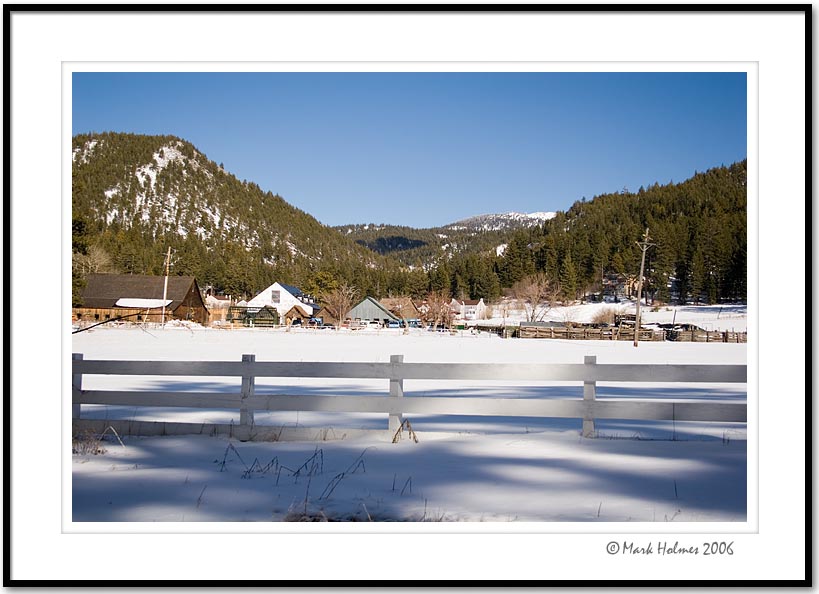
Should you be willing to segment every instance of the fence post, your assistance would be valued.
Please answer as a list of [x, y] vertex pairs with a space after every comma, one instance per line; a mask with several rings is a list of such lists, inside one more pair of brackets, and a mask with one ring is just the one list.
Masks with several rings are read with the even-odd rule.
[[[79, 395], [82, 389], [82, 374], [72, 374], [72, 419], [79, 419], [81, 416], [81, 405], [78, 403], [73, 403], [74, 396]], [[72, 353], [72, 367], [73, 365], [73, 361], [83, 360], [83, 353]]]
[[[596, 381], [584, 380], [583, 396], [585, 407], [582, 428], [582, 436], [592, 438], [595, 433], [595, 421], [593, 415], [592, 409], [596, 396]], [[584, 364], [590, 366], [596, 364], [596, 356], [584, 356]]]
[[241, 396], [242, 402], [240, 410], [240, 425], [254, 425], [254, 413], [252, 409], [248, 409], [246, 405], [246, 399], [255, 395], [255, 377], [252, 370], [252, 365], [255, 361], [255, 354], [242, 354], [242, 362], [249, 365], [245, 366], [251, 369], [244, 372], [242, 376], [242, 383]]
[[[404, 394], [403, 385], [403, 379], [399, 377], [390, 379], [389, 396], [396, 398], [403, 398]], [[389, 432], [394, 435], [396, 433], [403, 423], [403, 413], [389, 414]], [[390, 363], [395, 364], [399, 364], [403, 362], [404, 355], [390, 355]], [[400, 367], [394, 365], [393, 369], [396, 370]]]

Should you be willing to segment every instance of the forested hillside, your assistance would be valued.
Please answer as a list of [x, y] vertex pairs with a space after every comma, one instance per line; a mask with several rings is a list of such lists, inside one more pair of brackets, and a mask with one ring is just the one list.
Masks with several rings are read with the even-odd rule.
[[700, 302], [741, 301], [747, 298], [747, 162], [743, 161], [727, 167], [714, 168], [679, 184], [655, 185], [633, 192], [625, 191], [598, 196], [590, 201], [580, 201], [539, 228], [517, 233], [498, 264], [498, 272], [502, 285], [509, 286], [517, 280], [538, 270], [560, 283], [561, 291], [568, 298], [599, 286], [602, 273], [612, 272], [637, 276], [640, 266], [641, 248], [636, 244], [648, 227], [652, 246], [646, 254], [646, 291], [665, 302], [671, 297], [669, 284], [683, 296]]
[[652, 246], [647, 250], [645, 291], [653, 298], [664, 301], [684, 299], [705, 303], [746, 300], [747, 230], [746, 161], [696, 174], [687, 181], [601, 195], [588, 201], [581, 200], [541, 224], [494, 225], [488, 228], [484, 217], [433, 229], [419, 229], [369, 224], [339, 228], [365, 246], [383, 254], [389, 254], [410, 265], [425, 267], [431, 288], [470, 298], [494, 299], [517, 282], [536, 273], [544, 273], [551, 286], [551, 294], [568, 301], [601, 290], [603, 276], [612, 273], [634, 278], [639, 272], [641, 249], [637, 244], [648, 227]]
[[462, 253], [476, 253], [495, 250], [497, 246], [503, 244], [513, 232], [511, 229], [495, 230], [469, 230], [461, 228], [444, 227], [417, 229], [409, 227], [389, 225], [365, 224], [367, 225], [349, 225], [335, 228], [359, 244], [382, 255], [389, 255], [409, 266], [429, 270], [442, 262]]
[[172, 250], [172, 274], [194, 275], [201, 285], [236, 296], [250, 297], [276, 280], [316, 290], [333, 279], [355, 283], [363, 291], [391, 290], [391, 275], [399, 266], [359, 245], [286, 202], [282, 197], [261, 190], [255, 183], [239, 180], [205, 157], [189, 143], [175, 137], [106, 133], [76, 136], [73, 140], [72, 216], [76, 286], [81, 287], [83, 272], [114, 271], [125, 273], [163, 274], [167, 248]]
[[344, 284], [355, 286], [357, 296], [423, 296], [432, 291], [464, 298], [494, 300], [520, 280], [542, 271], [564, 299], [570, 300], [599, 289], [603, 273], [638, 274], [641, 249], [636, 244], [648, 226], [653, 245], [647, 253], [647, 290], [660, 300], [671, 298], [670, 284], [684, 295], [707, 302], [746, 299], [746, 162], [713, 169], [684, 182], [602, 195], [576, 204], [548, 220], [510, 220], [499, 226], [497, 217], [482, 217], [428, 230], [370, 224], [331, 228], [252, 182], [237, 179], [185, 141], [176, 137], [104, 133], [79, 135], [73, 139], [72, 217], [74, 300], [78, 302], [84, 277], [90, 272], [163, 274], [165, 255], [172, 248], [171, 274], [194, 275], [202, 286], [239, 297], [250, 297], [275, 281], [296, 285], [316, 295]]
[[404, 226], [369, 224], [356, 224], [334, 227], [360, 244], [380, 254], [392, 256], [408, 266], [429, 270], [442, 262], [460, 254], [499, 252], [498, 247], [504, 245], [516, 230], [530, 228], [552, 217], [555, 213], [535, 213], [531, 215], [516, 213], [506, 213], [475, 216], [440, 227], [418, 229]]

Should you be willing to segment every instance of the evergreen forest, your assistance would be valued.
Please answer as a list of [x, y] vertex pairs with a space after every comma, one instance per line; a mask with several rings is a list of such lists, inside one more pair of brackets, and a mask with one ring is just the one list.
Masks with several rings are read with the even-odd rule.
[[634, 277], [639, 272], [641, 249], [637, 244], [648, 227], [652, 246], [646, 253], [646, 292], [661, 302], [682, 299], [703, 303], [745, 301], [747, 294], [747, 234], [746, 161], [714, 168], [681, 182], [607, 194], [575, 202], [569, 209], [542, 223], [489, 229], [457, 224], [427, 230], [374, 224], [331, 228], [250, 181], [237, 179], [184, 140], [173, 136], [151, 136], [110, 132], [78, 135], [73, 138], [72, 201], [73, 301], [79, 306], [85, 277], [91, 271], [164, 275], [166, 254], [171, 248], [171, 274], [195, 276], [201, 288], [248, 299], [276, 281], [298, 286], [306, 292], [319, 296], [343, 285], [355, 287], [357, 295], [380, 297], [406, 295], [419, 299], [433, 290], [460, 298], [494, 301], [520, 280], [543, 272], [567, 302], [601, 290], [602, 276], [613, 273]]

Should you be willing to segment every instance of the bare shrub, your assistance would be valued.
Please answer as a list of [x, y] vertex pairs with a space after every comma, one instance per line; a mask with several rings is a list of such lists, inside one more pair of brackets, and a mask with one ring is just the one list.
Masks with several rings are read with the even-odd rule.
[[543, 273], [537, 273], [517, 281], [512, 288], [512, 293], [516, 300], [524, 306], [526, 317], [526, 321], [531, 322], [541, 321], [556, 302], [559, 290], [556, 283]]
[[77, 455], [96, 455], [103, 454], [107, 451], [102, 445], [103, 437], [91, 431], [86, 430], [75, 434], [72, 438], [72, 454]]
[[591, 322], [595, 324], [614, 324], [616, 312], [616, 308], [609, 308], [611, 307], [601, 309], [592, 317]]
[[107, 451], [102, 444], [105, 441], [111, 441], [115, 438], [124, 449], [125, 445], [117, 432], [112, 426], [108, 426], [100, 435], [90, 430], [84, 430], [74, 434], [72, 437], [72, 454], [79, 455], [96, 455], [103, 454]]

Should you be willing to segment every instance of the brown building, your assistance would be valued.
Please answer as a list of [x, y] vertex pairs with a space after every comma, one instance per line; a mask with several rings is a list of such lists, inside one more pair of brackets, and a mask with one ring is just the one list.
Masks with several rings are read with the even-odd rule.
[[143, 321], [160, 322], [162, 318], [163, 295], [165, 295], [165, 322], [173, 319], [188, 320], [204, 325], [208, 323], [209, 313], [202, 299], [201, 293], [194, 276], [168, 276], [167, 293], [165, 293], [165, 277], [161, 276], [111, 274], [90, 274], [87, 278], [86, 286], [83, 292], [83, 305], [73, 309], [73, 320], [85, 322], [99, 322], [124, 316], [130, 321]]
[[231, 296], [209, 294], [205, 298], [205, 305], [208, 310], [208, 318], [210, 326], [219, 325], [227, 322], [228, 314], [233, 303]]
[[384, 298], [379, 301], [386, 309], [399, 318], [408, 320], [411, 319], [420, 319], [420, 313], [417, 307], [409, 297], [400, 297], [398, 298]]

